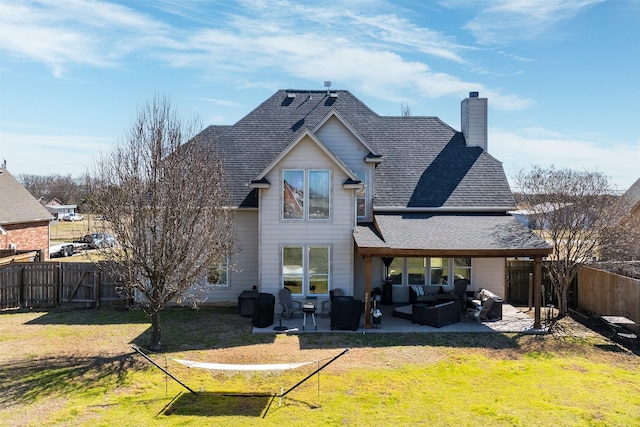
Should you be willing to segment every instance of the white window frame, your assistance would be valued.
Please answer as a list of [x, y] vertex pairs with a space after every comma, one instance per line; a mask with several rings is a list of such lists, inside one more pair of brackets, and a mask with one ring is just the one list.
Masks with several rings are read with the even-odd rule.
[[[292, 295], [297, 296], [310, 296], [325, 297], [329, 295], [329, 292], [332, 288], [332, 258], [331, 260], [332, 248], [330, 244], [283, 244], [281, 247], [281, 258], [280, 262], [281, 274], [281, 288], [285, 288], [284, 254], [286, 248], [302, 248], [302, 275], [295, 275], [301, 277], [302, 279], [301, 293], [295, 293], [292, 289]], [[314, 274], [310, 272], [310, 248], [319, 248], [326, 249], [327, 253], [327, 274]], [[310, 289], [311, 278], [315, 276], [326, 276], [327, 280], [327, 293], [312, 293]], [[293, 274], [289, 273], [288, 276], [295, 276]]]
[[[230, 279], [229, 272], [229, 260], [227, 256], [225, 259], [225, 263], [216, 265], [210, 266], [207, 270], [206, 280], [207, 286], [218, 288], [230, 288], [229, 277]], [[213, 269], [224, 271], [224, 275], [225, 279], [224, 283], [213, 283], [209, 281]]]
[[[281, 191], [280, 195], [281, 199], [280, 205], [281, 213], [281, 220], [286, 221], [330, 221], [332, 218], [332, 174], [330, 169], [315, 169], [283, 169], [281, 175]], [[328, 214], [326, 218], [315, 218], [311, 217], [309, 212], [310, 204], [310, 190], [309, 192], [310, 175], [317, 172], [327, 173], [328, 183]], [[285, 190], [285, 174], [288, 172], [303, 172], [303, 186], [302, 213], [302, 217], [290, 218], [285, 217], [285, 198], [284, 194]]]
[[[432, 258], [424, 257], [425, 261], [424, 283], [420, 285], [433, 286], [453, 286], [455, 279], [455, 271], [462, 269], [468, 271], [468, 275], [470, 282], [473, 274], [473, 258], [467, 257], [450, 257], [452, 258], [434, 257], [435, 258], [442, 258], [448, 260], [447, 268], [443, 275], [447, 274], [447, 282], [440, 284], [431, 284], [431, 272], [432, 268], [431, 263]], [[403, 257], [401, 266], [402, 270], [402, 275], [401, 284], [395, 282], [393, 286], [409, 286], [409, 264], [408, 260], [412, 257]], [[455, 267], [455, 261], [458, 258], [470, 259], [469, 267]], [[385, 267], [383, 265], [383, 278], [384, 276], [384, 271]], [[422, 258], [420, 257], [413, 257], [416, 258]]]

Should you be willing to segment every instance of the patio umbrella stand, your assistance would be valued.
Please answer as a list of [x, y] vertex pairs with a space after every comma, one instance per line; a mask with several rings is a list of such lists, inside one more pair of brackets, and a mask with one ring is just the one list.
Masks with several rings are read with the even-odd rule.
[[286, 326], [283, 326], [282, 323], [282, 317], [280, 317], [279, 324], [279, 325], [274, 327], [273, 329], [276, 331], [284, 331], [290, 329]]

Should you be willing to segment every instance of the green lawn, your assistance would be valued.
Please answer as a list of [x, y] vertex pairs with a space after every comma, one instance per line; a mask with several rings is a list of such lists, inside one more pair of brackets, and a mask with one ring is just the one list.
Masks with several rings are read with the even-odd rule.
[[[446, 426], [627, 426], [640, 425], [640, 358], [613, 345], [598, 336], [572, 334], [541, 336], [485, 334], [367, 334], [251, 335], [251, 320], [237, 316], [232, 308], [210, 308], [198, 310], [174, 309], [163, 311], [163, 344], [167, 351], [150, 357], [200, 394], [194, 396], [130, 349], [130, 344], [146, 345], [149, 324], [143, 312], [109, 310], [35, 311], [0, 314], [0, 425], [73, 425], [90, 426], [165, 425], [172, 426], [253, 425]], [[289, 394], [282, 403], [270, 396], [293, 385], [315, 370], [316, 364], [283, 373], [257, 372], [213, 372], [187, 368], [172, 361], [171, 357], [226, 363], [275, 363], [329, 359], [346, 348], [350, 351]]]

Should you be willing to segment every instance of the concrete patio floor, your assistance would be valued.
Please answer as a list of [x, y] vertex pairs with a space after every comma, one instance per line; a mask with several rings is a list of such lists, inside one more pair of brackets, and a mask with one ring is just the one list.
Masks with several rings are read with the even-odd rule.
[[392, 316], [394, 308], [406, 304], [386, 305], [379, 306], [383, 314], [380, 328], [364, 329], [364, 316], [362, 316], [359, 328], [355, 331], [347, 330], [331, 330], [329, 314], [316, 314], [317, 331], [314, 327], [310, 315], [307, 316], [306, 325], [303, 331], [303, 317], [298, 313], [290, 319], [282, 318], [282, 326], [289, 328], [283, 331], [273, 330], [280, 325], [280, 316], [278, 312], [274, 318], [274, 324], [265, 328], [253, 327], [252, 333], [287, 333], [291, 334], [324, 333], [358, 333], [362, 334], [399, 333], [435, 333], [454, 332], [477, 333], [519, 333], [540, 334], [547, 333], [546, 329], [533, 329], [533, 311], [530, 315], [522, 310], [505, 303], [503, 307], [503, 317], [501, 321], [481, 322], [472, 319], [468, 319], [461, 313], [460, 322], [438, 328], [425, 325], [415, 324], [408, 320]]

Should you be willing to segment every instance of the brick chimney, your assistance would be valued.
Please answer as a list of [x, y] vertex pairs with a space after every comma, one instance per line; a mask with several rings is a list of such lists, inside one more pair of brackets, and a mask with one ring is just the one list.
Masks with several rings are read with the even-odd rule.
[[461, 129], [466, 141], [467, 146], [478, 146], [488, 152], [487, 119], [487, 110], [488, 102], [487, 98], [479, 98], [479, 92], [470, 92], [468, 97], [461, 102]]

